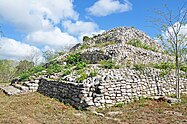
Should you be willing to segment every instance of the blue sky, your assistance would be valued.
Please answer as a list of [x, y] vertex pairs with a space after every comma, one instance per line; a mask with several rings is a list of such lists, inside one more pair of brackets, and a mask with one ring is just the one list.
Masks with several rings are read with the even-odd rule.
[[0, 59], [23, 59], [35, 53], [42, 54], [42, 51], [48, 50], [60, 50], [71, 47], [74, 44], [81, 42], [82, 36], [87, 35], [91, 35], [95, 33], [100, 33], [107, 30], [120, 26], [133, 26], [147, 33], [150, 37], [155, 37], [159, 32], [154, 29], [148, 21], [150, 20], [149, 16], [155, 16], [153, 10], [156, 9], [162, 10], [164, 3], [175, 12], [187, 1], [185, 0], [31, 0], [0, 0], [0, 21], [1, 29], [4, 33], [4, 36], [0, 38]]

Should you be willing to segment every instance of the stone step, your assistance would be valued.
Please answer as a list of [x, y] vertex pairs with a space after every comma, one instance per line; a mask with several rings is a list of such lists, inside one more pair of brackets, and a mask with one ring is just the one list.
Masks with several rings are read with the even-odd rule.
[[21, 85], [22, 84], [13, 84], [15, 85], [11, 85], [14, 87], [22, 91], [22, 92], [26, 92], [29, 91], [29, 87]]
[[24, 86], [31, 87], [38, 87], [40, 85], [37, 83], [32, 83], [27, 82], [23, 83]]
[[16, 88], [13, 86], [3, 86], [5, 87], [0, 87], [3, 91], [5, 94], [10, 95], [17, 95], [22, 93], [20, 89]]

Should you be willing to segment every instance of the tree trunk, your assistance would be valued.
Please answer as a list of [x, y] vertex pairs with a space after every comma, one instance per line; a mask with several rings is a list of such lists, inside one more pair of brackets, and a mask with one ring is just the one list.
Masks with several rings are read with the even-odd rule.
[[176, 36], [176, 98], [180, 99], [180, 71], [179, 60], [178, 51], [178, 47], [177, 40], [178, 40]]

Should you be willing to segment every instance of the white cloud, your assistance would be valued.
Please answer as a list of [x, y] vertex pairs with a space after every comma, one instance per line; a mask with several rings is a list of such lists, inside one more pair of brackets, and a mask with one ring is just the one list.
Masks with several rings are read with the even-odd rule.
[[91, 14], [95, 16], [105, 16], [115, 13], [119, 13], [129, 11], [132, 9], [132, 5], [128, 0], [124, 0], [124, 3], [120, 3], [120, 1], [118, 0], [98, 0], [98, 1], [94, 3], [95, 4], [86, 10]]
[[80, 35], [78, 39], [80, 40], [78, 41], [82, 41], [84, 36], [88, 36], [91, 37], [95, 35], [101, 34], [106, 30], [98, 30], [100, 31], [96, 31], [88, 33], [84, 33]]
[[33, 46], [23, 43], [20, 42], [13, 39], [8, 38], [4, 37], [2, 38], [0, 38], [0, 58], [3, 59], [14, 59], [18, 60], [22, 59], [26, 59], [30, 56], [34, 54], [32, 53], [37, 53], [39, 54], [39, 58], [43, 58], [42, 57], [41, 53], [39, 49]]
[[19, 29], [23, 30], [24, 31], [30, 32], [46, 28], [46, 23], [47, 25], [47, 26], [57, 24], [63, 19], [70, 19], [77, 20], [78, 18], [78, 14], [75, 10], [74, 12], [72, 0], [13, 0], [15, 1], [9, 0], [0, 0], [0, 19], [6, 21], [7, 21], [15, 26]]
[[65, 21], [62, 23], [65, 30], [70, 33], [75, 35], [79, 35], [87, 33], [89, 33], [94, 32], [99, 30], [97, 29], [99, 29], [97, 24], [93, 22], [89, 22], [77, 21], [74, 23], [73, 23], [70, 21]]
[[[165, 37], [163, 38], [169, 38], [171, 35], [174, 36], [174, 32], [172, 27], [168, 27], [168, 29], [165, 33], [164, 31], [162, 35]], [[187, 39], [187, 24], [183, 25], [182, 25], [180, 29], [179, 34], [183, 34], [181, 35], [186, 36]], [[177, 31], [179, 28], [179, 22], [176, 22], [173, 26], [175, 31]], [[168, 33], [168, 31], [169, 31], [169, 32]], [[180, 37], [180, 36], [179, 35], [179, 37]]]
[[65, 48], [70, 47], [76, 44], [77, 43], [77, 39], [67, 33], [61, 32], [61, 30], [57, 27], [54, 28], [49, 30], [40, 30], [32, 33], [28, 35], [27, 34], [26, 41], [26, 42], [34, 45], [39, 45], [43, 47], [43, 48], [47, 47], [51, 49], [61, 50]]

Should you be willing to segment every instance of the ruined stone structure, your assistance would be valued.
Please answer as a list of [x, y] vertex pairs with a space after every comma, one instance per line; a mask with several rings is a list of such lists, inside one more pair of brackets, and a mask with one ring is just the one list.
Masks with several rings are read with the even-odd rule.
[[[143, 97], [161, 95], [168, 95], [175, 94], [175, 78], [174, 74], [164, 77], [160, 77], [160, 70], [149, 68], [147, 68], [143, 71], [139, 71], [132, 69], [125, 68], [127, 69], [115, 69], [107, 70], [107, 69], [99, 71], [99, 75], [95, 77], [86, 79], [83, 83], [67, 82], [52, 81], [45, 79], [41, 79], [39, 85], [38, 92], [50, 97], [59, 99], [60, 101], [67, 102], [76, 107], [81, 108], [85, 108], [93, 106], [99, 107], [103, 107], [107, 105], [113, 105], [117, 104], [121, 102], [125, 102], [126, 103], [131, 102], [136, 99], [137, 100]], [[181, 82], [180, 88], [182, 93], [187, 93], [187, 79], [181, 78], [180, 82]]]
[[[89, 38], [81, 44], [78, 44], [72, 48], [70, 52], [56, 58], [55, 61], [61, 64], [65, 64], [64, 61], [71, 52], [80, 54], [81, 58], [85, 59], [90, 62], [90, 65], [86, 72], [92, 69], [98, 69], [98, 74], [94, 77], [89, 77], [85, 79], [80, 83], [78, 83], [76, 73], [72, 73], [63, 77], [61, 73], [56, 73], [48, 75], [42, 72], [43, 75], [37, 76], [33, 75], [32, 80], [26, 81], [17, 81], [13, 82], [9, 88], [5, 87], [0, 87], [2, 89], [9, 95], [18, 94], [29, 92], [33, 92], [37, 91], [45, 95], [50, 97], [59, 99], [60, 101], [67, 102], [76, 107], [81, 108], [88, 108], [93, 106], [98, 107], [102, 107], [106, 105], [112, 105], [117, 104], [120, 102], [125, 102], [125, 103], [133, 101], [135, 99], [139, 99], [146, 96], [165, 95], [170, 95], [175, 93], [175, 77], [173, 72], [163, 77], [159, 75], [161, 75], [161, 70], [156, 69], [152, 68], [147, 68], [143, 70], [136, 70], [135, 68], [127, 66], [141, 63], [146, 64], [152, 63], [169, 62], [174, 62], [174, 58], [166, 54], [162, 54], [163, 50], [162, 50], [157, 42], [153, 40], [144, 33], [134, 28], [121, 27], [107, 31], [102, 34]], [[152, 51], [139, 48], [126, 44], [130, 39], [138, 39], [147, 44], [156, 48], [157, 52]], [[107, 60], [110, 59], [115, 60], [118, 64], [124, 66], [119, 69], [104, 69], [99, 67], [98, 62], [102, 60]], [[181, 78], [180, 83], [180, 88], [182, 93], [187, 92], [187, 78]], [[108, 42], [116, 42], [111, 44], [101, 46], [100, 44], [106, 43]], [[89, 46], [85, 49], [81, 49], [82, 44], [83, 45]], [[45, 65], [47, 67], [49, 63]]]

